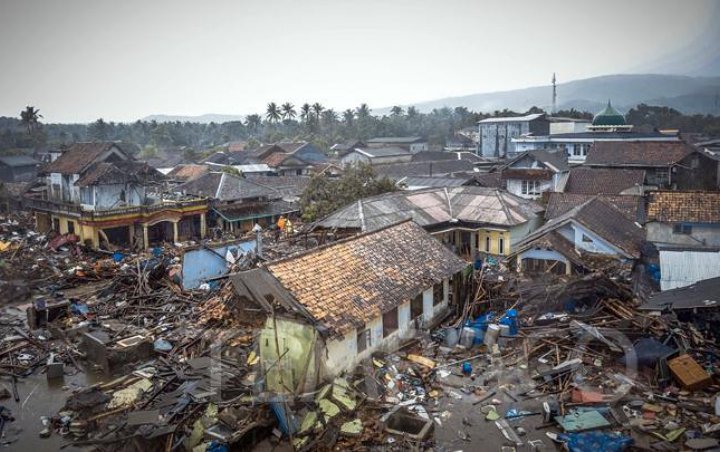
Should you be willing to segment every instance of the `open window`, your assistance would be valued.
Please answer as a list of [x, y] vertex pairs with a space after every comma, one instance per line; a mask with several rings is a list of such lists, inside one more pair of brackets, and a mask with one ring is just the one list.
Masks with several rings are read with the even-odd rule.
[[396, 307], [391, 310], [383, 314], [383, 337], [387, 337], [394, 332], [397, 331], [399, 322], [398, 319], [398, 308]]
[[423, 313], [423, 294], [421, 291], [411, 302], [411, 320], [421, 316]]
[[443, 297], [444, 293], [443, 287], [444, 285], [442, 281], [438, 283], [436, 283], [433, 287], [433, 306], [435, 306], [443, 302]]
[[357, 329], [357, 353], [361, 353], [371, 346], [371, 337], [370, 330], [364, 326]]

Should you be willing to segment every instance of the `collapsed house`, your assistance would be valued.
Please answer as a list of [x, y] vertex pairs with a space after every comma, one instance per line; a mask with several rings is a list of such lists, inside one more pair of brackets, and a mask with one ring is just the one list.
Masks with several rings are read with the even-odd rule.
[[543, 208], [534, 202], [516, 196], [503, 190], [471, 186], [448, 187], [434, 187], [429, 189], [389, 193], [363, 199], [348, 205], [316, 223], [315, 228], [350, 232], [371, 231], [404, 219], [410, 218], [461, 255], [472, 259], [478, 251], [495, 255], [506, 255], [514, 248], [516, 243], [541, 224]]
[[608, 258], [618, 264], [627, 265], [631, 268], [634, 261], [640, 258], [644, 235], [643, 229], [616, 209], [598, 198], [593, 198], [553, 219], [518, 243], [508, 258], [519, 271], [534, 272], [551, 272], [559, 274], [572, 274], [581, 273], [598, 268], [598, 257], [607, 262]]
[[428, 325], [444, 314], [457, 291], [450, 287], [460, 279], [458, 273], [467, 267], [467, 263], [457, 257], [414, 222], [405, 221], [267, 264], [260, 268], [234, 274], [230, 278], [242, 307], [260, 306], [267, 316], [260, 338], [260, 357], [262, 367], [266, 373], [265, 389], [274, 392], [298, 392], [313, 388], [322, 379], [350, 369], [377, 350], [388, 351], [413, 334], [415, 329]]

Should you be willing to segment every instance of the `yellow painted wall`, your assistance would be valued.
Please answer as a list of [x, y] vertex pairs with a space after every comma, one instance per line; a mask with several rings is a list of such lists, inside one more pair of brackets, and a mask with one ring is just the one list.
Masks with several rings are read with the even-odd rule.
[[509, 231], [481, 230], [478, 233], [478, 239], [477, 244], [479, 251], [488, 252], [486, 248], [486, 239], [490, 237], [490, 247], [489, 254], [500, 255], [499, 246], [499, 241], [502, 237], [504, 241], [504, 249], [502, 254], [507, 256], [511, 251], [510, 247], [511, 235]]

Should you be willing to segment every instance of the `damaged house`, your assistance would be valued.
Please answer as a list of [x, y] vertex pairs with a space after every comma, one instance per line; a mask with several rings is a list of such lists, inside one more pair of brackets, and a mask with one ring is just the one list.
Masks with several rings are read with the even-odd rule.
[[[248, 232], [257, 224], [264, 227], [276, 223], [279, 216], [295, 213], [299, 210], [297, 203], [283, 199], [283, 192], [274, 188], [243, 177], [224, 172], [210, 172], [178, 186], [172, 189], [177, 192], [210, 198], [212, 204], [208, 222], [225, 231], [232, 232]], [[279, 181], [284, 178], [274, 177]]]
[[553, 191], [558, 191], [561, 183], [567, 175], [568, 167], [566, 156], [561, 153], [553, 153], [543, 150], [536, 150], [526, 152], [513, 159], [502, 169], [501, 176], [508, 191], [513, 194], [526, 199], [538, 199], [544, 192]]
[[316, 223], [315, 228], [348, 232], [372, 231], [404, 219], [410, 218], [459, 254], [472, 259], [478, 251], [495, 255], [505, 255], [525, 236], [540, 226], [544, 209], [533, 201], [524, 199], [499, 189], [471, 186], [452, 187], [435, 187], [421, 190], [393, 192], [363, 199], [348, 205]]
[[520, 271], [531, 273], [581, 274], [587, 271], [607, 267], [607, 264], [625, 266], [631, 269], [635, 261], [640, 258], [644, 237], [644, 232], [641, 226], [607, 203], [597, 198], [592, 198], [587, 201], [554, 218], [518, 243], [508, 259]]
[[230, 277], [239, 300], [239, 310], [260, 306], [267, 316], [259, 341], [260, 362], [266, 377], [264, 390], [274, 392], [295, 392], [314, 389], [317, 382], [352, 368], [376, 351], [394, 349], [417, 328], [426, 326], [439, 319], [454, 300], [451, 284], [459, 281], [458, 273], [468, 266], [414, 222], [405, 221], [266, 264], [260, 268], [235, 274]]
[[39, 233], [53, 230], [62, 234], [69, 233], [75, 234], [85, 243], [97, 249], [104, 242], [114, 245], [134, 247], [148, 247], [155, 243], [205, 237], [208, 203], [206, 199], [182, 197], [170, 197], [154, 192], [163, 180], [162, 174], [145, 163], [137, 161], [117, 143], [110, 142], [74, 143], [58, 158], [41, 169], [40, 175], [44, 177], [45, 183], [40, 197], [26, 197], [25, 201], [34, 214]]

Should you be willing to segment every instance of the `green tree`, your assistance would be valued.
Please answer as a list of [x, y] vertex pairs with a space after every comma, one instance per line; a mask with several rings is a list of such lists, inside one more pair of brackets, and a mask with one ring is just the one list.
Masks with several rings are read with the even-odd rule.
[[324, 108], [321, 104], [316, 102], [312, 105], [312, 109], [315, 115], [315, 119], [318, 123], [320, 120], [320, 116], [324, 109]]
[[331, 179], [324, 175], [313, 177], [301, 196], [300, 203], [304, 221], [312, 221], [326, 216], [336, 210], [360, 199], [398, 190], [394, 182], [386, 177], [378, 177], [371, 166], [366, 164], [360, 164], [349, 167], [341, 177], [336, 179]]
[[396, 105], [391, 108], [391, 116], [395, 117], [399, 117], [403, 116], [404, 112], [403, 108], [399, 106]]
[[351, 109], [346, 109], [343, 113], [343, 121], [347, 127], [353, 126], [352, 125], [354, 120], [355, 114], [353, 110]]
[[22, 124], [27, 128], [28, 135], [32, 135], [34, 131], [38, 128], [39, 124], [39, 119], [43, 116], [39, 114], [39, 110], [32, 106], [27, 106], [24, 110], [20, 112], [20, 116]]
[[275, 102], [271, 102], [267, 105], [266, 114], [266, 119], [271, 123], [277, 123], [280, 119], [282, 115], [280, 110]]
[[104, 141], [108, 139], [110, 130], [108, 124], [101, 118], [100, 118], [89, 125], [88, 130], [88, 134], [89, 138], [95, 141]]
[[306, 123], [307, 123], [311, 121], [311, 114], [312, 108], [310, 104], [308, 103], [304, 103], [301, 107], [300, 111], [300, 116], [302, 120]]
[[257, 114], [251, 114], [246, 117], [246, 126], [253, 134], [257, 133], [262, 123], [262, 118]]
[[287, 121], [291, 121], [292, 120], [296, 117], [296, 113], [294, 105], [292, 103], [286, 102], [281, 107], [283, 119]]

